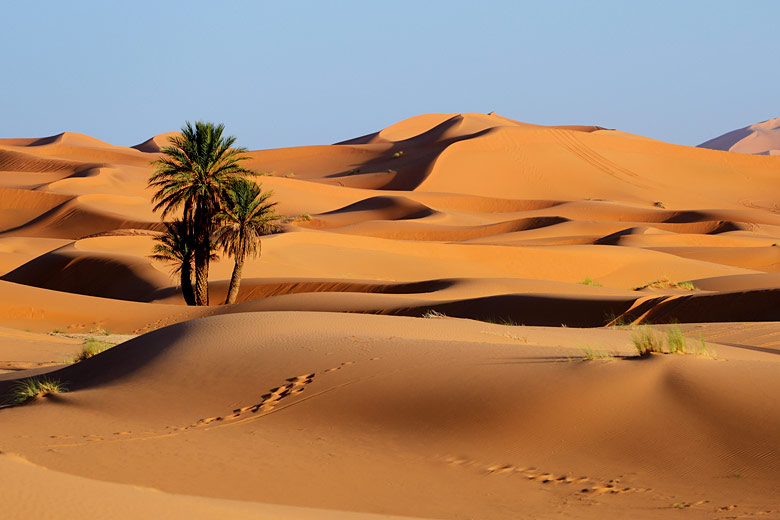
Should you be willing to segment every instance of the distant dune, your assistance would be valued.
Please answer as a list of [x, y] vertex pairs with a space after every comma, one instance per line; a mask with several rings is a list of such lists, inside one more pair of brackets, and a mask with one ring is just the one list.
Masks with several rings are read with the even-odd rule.
[[[174, 132], [161, 134], [133, 147], [119, 147], [79, 134], [0, 140], [0, 398], [21, 378], [44, 374], [66, 383], [70, 392], [48, 396], [21, 407], [0, 407], [0, 468], [7, 481], [0, 490], [8, 517], [225, 518], [324, 519], [347, 518], [500, 519], [702, 518], [780, 518], [780, 383], [780, 132], [778, 119], [741, 129], [695, 147], [680, 146], [594, 125], [541, 126], [490, 114], [423, 114], [338, 144], [251, 151], [246, 162], [289, 219], [280, 232], [262, 239], [262, 257], [247, 260], [237, 305], [187, 308], [169, 266], [150, 258], [156, 231], [163, 229], [146, 186], [155, 160]], [[665, 338], [671, 323], [679, 323], [690, 354], [638, 356], [631, 338], [643, 324]], [[211, 301], [223, 301], [234, 263], [226, 257], [211, 264]], [[123, 343], [80, 363], [70, 364], [85, 342], [103, 338]]]
[[743, 153], [767, 155], [780, 155], [780, 117], [769, 120], [732, 131], [698, 145], [700, 148], [705, 148]]

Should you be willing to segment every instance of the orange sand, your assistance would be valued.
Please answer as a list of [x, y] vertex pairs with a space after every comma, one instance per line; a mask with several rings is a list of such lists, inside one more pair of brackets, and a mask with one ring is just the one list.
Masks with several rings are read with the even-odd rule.
[[[77, 516], [224, 518], [369, 518], [373, 515], [440, 519], [736, 517], [780, 518], [780, 364], [780, 239], [779, 158], [718, 137], [710, 148], [747, 152], [742, 154], [679, 146], [595, 126], [548, 127], [517, 122], [494, 114], [426, 114], [336, 145], [253, 151], [247, 165], [266, 174], [258, 180], [274, 192], [281, 214], [312, 216], [285, 224], [283, 232], [263, 239], [261, 258], [248, 260], [237, 305], [186, 308], [168, 266], [149, 259], [155, 230], [162, 228], [145, 184], [167, 133], [128, 149], [70, 132], [44, 139], [0, 139], [0, 394], [6, 394], [17, 379], [43, 372], [66, 383], [71, 392], [0, 410], [0, 465], [4, 510], [11, 516], [70, 518]], [[652, 325], [660, 333], [677, 320], [691, 345], [705, 342], [709, 355], [658, 355], [636, 359], [629, 329], [604, 325], [620, 322]], [[67, 364], [87, 336], [105, 332], [139, 336], [75, 366]], [[223, 300], [233, 261], [225, 258], [211, 265], [212, 302]], [[772, 130], [764, 123], [736, 133], [763, 146]], [[634, 289], [663, 278], [694, 283], [695, 290], [676, 288]], [[607, 360], [586, 360], [586, 349], [615, 354]], [[421, 319], [431, 309], [445, 318]]]

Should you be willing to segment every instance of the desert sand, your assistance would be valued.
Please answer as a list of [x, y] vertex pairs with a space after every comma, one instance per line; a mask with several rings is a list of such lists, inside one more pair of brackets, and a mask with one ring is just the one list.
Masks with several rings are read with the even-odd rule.
[[769, 155], [780, 155], [780, 116], [736, 130], [732, 131], [700, 144], [699, 147], [743, 153]]
[[[160, 219], [153, 211], [147, 181], [168, 133], [125, 148], [72, 132], [44, 138], [0, 139], [0, 392], [4, 397], [17, 381], [37, 374], [58, 379], [69, 391], [0, 409], [0, 496], [8, 518], [395, 518], [451, 519], [580, 518], [780, 518], [780, 158], [724, 142], [708, 148], [680, 146], [597, 126], [538, 126], [491, 114], [422, 114], [369, 135], [330, 145], [251, 151], [249, 163], [288, 219], [281, 232], [262, 239], [262, 256], [247, 261], [237, 304], [186, 307], [169, 266], [149, 258]], [[638, 355], [631, 339], [642, 324], [663, 335], [676, 323], [699, 353]], [[223, 300], [234, 263], [228, 257], [211, 265], [212, 303]], [[83, 362], [70, 362], [89, 337], [117, 345]]]

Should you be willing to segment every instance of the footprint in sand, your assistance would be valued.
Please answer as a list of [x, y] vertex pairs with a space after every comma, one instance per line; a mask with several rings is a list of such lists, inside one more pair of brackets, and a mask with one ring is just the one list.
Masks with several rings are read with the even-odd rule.
[[[533, 467], [522, 467], [509, 464], [497, 464], [487, 465], [462, 457], [451, 456], [444, 459], [449, 465], [475, 467], [489, 475], [520, 475], [530, 480], [545, 484], [580, 484], [592, 481], [587, 476], [575, 477], [567, 475], [557, 475], [552, 473], [540, 471]], [[592, 495], [624, 493], [629, 492], [646, 492], [651, 490], [619, 486], [619, 480], [614, 479], [604, 483], [594, 483], [590, 486], [581, 489], [580, 493], [587, 493]]]

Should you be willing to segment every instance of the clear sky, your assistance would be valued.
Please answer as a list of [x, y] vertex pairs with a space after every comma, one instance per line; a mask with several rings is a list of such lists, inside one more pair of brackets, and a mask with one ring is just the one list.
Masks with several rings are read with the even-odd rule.
[[67, 131], [85, 133], [116, 145], [133, 145], [162, 132], [177, 130], [185, 120], [205, 119], [224, 123], [240, 144], [251, 149], [330, 143], [369, 133], [411, 116], [431, 112], [492, 112], [523, 121], [542, 124], [595, 124], [692, 146], [724, 132], [780, 115], [779, 1], [654, 0], [650, 2], [620, 1], [425, 0], [392, 2], [323, 0], [229, 1], [51, 1], [5, 0], [2, 9], [0, 97], [0, 137], [39, 137]]

